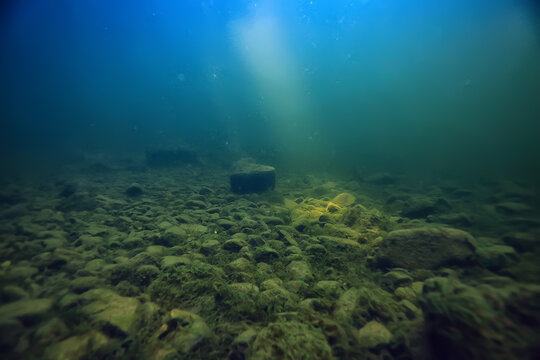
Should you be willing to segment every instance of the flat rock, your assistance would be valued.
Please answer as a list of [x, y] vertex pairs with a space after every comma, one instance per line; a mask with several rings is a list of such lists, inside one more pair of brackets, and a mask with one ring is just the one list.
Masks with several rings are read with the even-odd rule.
[[266, 191], [275, 188], [275, 169], [274, 167], [262, 165], [254, 163], [247, 159], [242, 159], [237, 162], [234, 167], [233, 174], [230, 175], [230, 183], [232, 192], [237, 194], [258, 193]]
[[76, 360], [86, 358], [96, 351], [107, 346], [110, 340], [106, 335], [96, 330], [90, 330], [89, 332], [79, 335], [72, 336], [58, 343], [52, 345], [47, 348], [45, 352], [45, 358], [52, 360]]
[[12, 318], [20, 320], [24, 322], [33, 322], [45, 316], [48, 312], [52, 310], [54, 303], [52, 299], [46, 298], [41, 299], [20, 300], [0, 306], [0, 319]]
[[125, 334], [129, 332], [130, 328], [134, 321], [137, 309], [140, 304], [138, 300], [134, 298], [121, 296], [109, 289], [92, 289], [80, 295], [81, 300], [88, 303], [82, 307], [82, 311], [95, 321], [104, 322], [115, 327]]
[[445, 265], [462, 264], [468, 261], [474, 253], [474, 249], [472, 245], [474, 238], [466, 232], [451, 228], [417, 228], [413, 229], [398, 230], [390, 232], [381, 242], [377, 257], [379, 265], [386, 268], [391, 267], [398, 267], [408, 269], [416, 269], [420, 268], [431, 269], [435, 269]]

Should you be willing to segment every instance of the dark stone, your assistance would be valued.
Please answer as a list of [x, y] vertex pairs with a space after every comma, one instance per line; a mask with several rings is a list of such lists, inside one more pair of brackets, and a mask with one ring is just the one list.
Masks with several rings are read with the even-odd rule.
[[66, 198], [69, 197], [74, 194], [77, 190], [76, 186], [72, 184], [68, 184], [64, 186], [64, 187], [61, 191], [58, 196], [62, 198]]
[[235, 172], [230, 177], [231, 191], [238, 194], [255, 193], [260, 193], [275, 188], [275, 170], [273, 167], [256, 164], [245, 160], [240, 160], [235, 167]]
[[379, 250], [377, 254], [378, 261], [378, 265], [383, 268], [398, 267], [408, 269], [435, 269], [444, 266], [456, 264], [464, 264], [468, 262], [474, 254], [474, 248], [472, 244], [475, 240], [471, 235], [461, 230], [449, 228], [417, 228], [392, 231], [383, 239], [379, 246]]
[[179, 166], [196, 163], [198, 162], [197, 156], [195, 152], [186, 149], [180, 148], [170, 150], [164, 150], [146, 151], [146, 160], [148, 165], [154, 167], [164, 167]]
[[130, 197], [136, 197], [142, 195], [143, 191], [140, 185], [133, 183], [126, 189], [125, 194]]

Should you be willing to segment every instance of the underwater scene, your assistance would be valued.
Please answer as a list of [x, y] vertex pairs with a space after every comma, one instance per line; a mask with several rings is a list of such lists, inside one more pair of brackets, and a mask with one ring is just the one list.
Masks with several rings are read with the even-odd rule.
[[0, 358], [8, 360], [189, 359], [269, 360], [273, 359], [466, 360], [540, 360], [540, 2], [530, 0], [2, 0], [0, 12]]

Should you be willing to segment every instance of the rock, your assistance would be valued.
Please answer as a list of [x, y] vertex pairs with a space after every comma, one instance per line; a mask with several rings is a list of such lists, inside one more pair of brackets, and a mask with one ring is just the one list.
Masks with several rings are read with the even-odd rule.
[[313, 277], [310, 267], [307, 262], [303, 261], [292, 261], [287, 267], [287, 272], [292, 278], [296, 280], [311, 281]]
[[93, 276], [83, 276], [75, 278], [71, 282], [71, 290], [75, 293], [79, 294], [91, 289], [99, 286], [103, 284], [103, 279]]
[[187, 232], [182, 227], [172, 225], [174, 226], [170, 226], [164, 231], [163, 236], [163, 241], [167, 244], [171, 246], [180, 245], [186, 241], [187, 237]]
[[[538, 352], [538, 340], [540, 312], [538, 306], [540, 295], [540, 286], [533, 284], [525, 284], [509, 281], [501, 289], [484, 283], [476, 287], [464, 284], [455, 278], [437, 278], [426, 279], [420, 303], [424, 316], [426, 330], [429, 335], [428, 342], [432, 352], [429, 357], [435, 359], [536, 359]], [[515, 329], [519, 329], [518, 337]]]
[[6, 285], [0, 289], [0, 303], [3, 303], [16, 301], [30, 298], [29, 294], [23, 289], [21, 287], [14, 285]]
[[33, 337], [34, 340], [41, 345], [44, 345], [52, 343], [64, 338], [69, 334], [69, 330], [66, 324], [59, 318], [55, 317], [46, 322], [38, 327], [38, 329], [34, 332]]
[[144, 287], [148, 286], [153, 280], [157, 278], [160, 272], [156, 266], [152, 265], [140, 265], [137, 269], [134, 275], [133, 282], [138, 285]]
[[343, 288], [341, 284], [337, 281], [329, 280], [323, 280], [316, 283], [313, 287], [313, 292], [319, 297], [331, 299], [337, 299], [343, 292]]
[[161, 267], [165, 269], [174, 267], [178, 265], [188, 265], [192, 263], [192, 260], [188, 257], [184, 255], [180, 256], [164, 256], [162, 259], [161, 263]]
[[476, 249], [477, 261], [480, 265], [492, 270], [498, 270], [504, 267], [508, 266], [517, 261], [518, 257], [516, 252], [513, 247], [502, 245], [493, 245], [495, 246], [481, 247]]
[[422, 313], [420, 309], [417, 307], [410, 301], [406, 299], [404, 299], [399, 302], [399, 304], [408, 319], [413, 319], [417, 317], [421, 316]]
[[364, 325], [358, 332], [358, 341], [361, 346], [367, 348], [375, 348], [382, 345], [390, 343], [392, 335], [388, 329], [382, 324], [376, 321], [371, 321]]
[[239, 294], [244, 297], [246, 296], [251, 297], [255, 296], [259, 293], [259, 289], [257, 286], [250, 283], [242, 282], [244, 283], [234, 283], [229, 285], [229, 286], [235, 293]]
[[217, 240], [210, 239], [212, 240], [206, 240], [206, 241], [202, 243], [200, 250], [201, 253], [207, 256], [212, 255], [218, 252], [220, 246], [220, 242]]
[[385, 288], [390, 289], [395, 289], [395, 288], [403, 285], [408, 284], [413, 282], [413, 278], [409, 275], [407, 271], [403, 269], [395, 269], [395, 270], [388, 272], [383, 275], [382, 282]]
[[234, 173], [230, 175], [230, 183], [232, 192], [237, 194], [258, 193], [266, 191], [275, 188], [275, 168], [268, 166], [256, 164], [247, 159], [242, 159], [237, 162], [234, 167]]
[[236, 224], [236, 223], [230, 220], [226, 219], [219, 219], [217, 222], [217, 224], [225, 230], [227, 230], [237, 225]]
[[334, 312], [334, 316], [338, 321], [346, 323], [346, 322], [350, 321], [352, 315], [357, 305], [360, 295], [359, 291], [355, 288], [351, 288], [342, 293], [336, 303]]
[[143, 190], [141, 186], [140, 185], [136, 183], [132, 183], [125, 191], [125, 194], [130, 197], [137, 197], [142, 195], [143, 194]]
[[17, 345], [21, 337], [24, 332], [24, 327], [21, 322], [14, 318], [6, 318], [0, 317], [0, 354], [9, 352], [13, 350]]
[[96, 330], [90, 330], [89, 332], [79, 335], [72, 336], [58, 343], [52, 345], [47, 348], [45, 352], [45, 358], [52, 360], [75, 360], [87, 358], [93, 353], [100, 349], [104, 348], [109, 344], [110, 339], [102, 333]]
[[500, 203], [495, 205], [495, 209], [499, 214], [506, 215], [525, 215], [533, 213], [535, 211], [531, 207], [525, 204], [516, 202], [506, 202]]
[[298, 247], [298, 243], [297, 242], [290, 233], [285, 230], [281, 229], [278, 229], [278, 234], [280, 239], [282, 240], [285, 245], [290, 246], [294, 246]]
[[227, 264], [227, 268], [232, 271], [235, 272], [246, 272], [246, 273], [253, 269], [253, 266], [250, 261], [244, 258], [239, 258]]
[[383, 267], [398, 267], [408, 269], [416, 269], [420, 268], [431, 269], [435, 269], [446, 265], [459, 264], [463, 264], [469, 261], [474, 252], [472, 244], [474, 240], [470, 234], [460, 230], [449, 228], [417, 228], [392, 231], [381, 241], [379, 250], [377, 254], [378, 264]]
[[95, 197], [92, 196], [87, 193], [81, 193], [76, 193], [66, 198], [62, 198], [58, 205], [57, 204], [56, 210], [63, 212], [80, 211], [92, 211], [96, 209], [99, 205], [99, 204]]
[[245, 246], [247, 246], [247, 244], [244, 240], [237, 238], [233, 238], [228, 240], [223, 244], [223, 249], [229, 251], [234, 252], [238, 252]]
[[352, 205], [353, 205], [356, 200], [355, 196], [349, 193], [341, 193], [332, 199], [331, 202], [337, 205], [342, 208], [344, 207], [348, 207]]
[[13, 302], [0, 306], [0, 319], [7, 319], [9, 318], [18, 319], [26, 323], [33, 323], [44, 317], [52, 310], [54, 303], [52, 299], [44, 298], [41, 299], [21, 300]]
[[514, 233], [503, 236], [503, 240], [505, 244], [511, 246], [517, 250], [517, 251], [522, 252], [532, 251], [539, 247], [540, 247], [540, 237], [534, 234], [530, 233]]
[[81, 294], [79, 299], [88, 303], [82, 307], [82, 312], [88, 316], [93, 320], [98, 322], [102, 322], [114, 328], [124, 334], [128, 333], [135, 319], [137, 309], [140, 304], [138, 300], [134, 298], [121, 296], [109, 289], [93, 289]]
[[398, 299], [403, 300], [407, 300], [412, 301], [416, 299], [417, 295], [415, 291], [410, 287], [404, 286], [395, 289], [394, 294]]
[[149, 166], [154, 167], [172, 167], [183, 166], [189, 164], [194, 164], [198, 162], [197, 155], [196, 153], [190, 150], [183, 148], [178, 148], [174, 149], [170, 149], [148, 150], [146, 153], [146, 161]]
[[261, 289], [263, 290], [267, 290], [279, 288], [283, 288], [283, 282], [281, 279], [277, 278], [272, 278], [267, 280], [266, 280], [261, 283]]
[[263, 262], [270, 263], [278, 259], [279, 258], [279, 254], [277, 251], [270, 247], [265, 245], [260, 247], [256, 249], [254, 256], [256, 261], [259, 262]]
[[321, 330], [296, 321], [290, 321], [286, 322], [281, 322], [271, 323], [259, 332], [253, 344], [252, 354], [251, 359], [265, 360], [282, 359], [309, 359], [328, 360], [333, 359], [332, 352], [327, 340]]
[[148, 356], [148, 358], [159, 360], [184, 356], [188, 354], [195, 348], [212, 336], [211, 331], [202, 318], [198, 315], [188, 311], [177, 309], [172, 309], [166, 319], [166, 322], [159, 328], [153, 337]]
[[451, 207], [446, 200], [442, 199], [434, 199], [427, 197], [414, 197], [409, 199], [403, 204], [403, 208], [401, 210], [401, 215], [405, 217], [412, 218], [424, 218], [430, 215], [443, 212], [449, 209]]
[[193, 200], [188, 200], [185, 205], [187, 209], [205, 209], [207, 208], [207, 204], [203, 201], [199, 200], [195, 200], [191, 199]]

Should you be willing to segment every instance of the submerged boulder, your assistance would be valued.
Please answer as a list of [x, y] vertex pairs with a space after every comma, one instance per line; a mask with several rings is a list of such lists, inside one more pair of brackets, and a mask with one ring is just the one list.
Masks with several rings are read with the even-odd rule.
[[233, 174], [230, 175], [230, 183], [232, 192], [239, 194], [252, 193], [260, 193], [275, 188], [275, 167], [257, 164], [247, 159], [242, 159], [237, 162], [234, 167]]
[[417, 228], [392, 231], [381, 241], [379, 250], [377, 255], [378, 265], [385, 268], [392, 267], [399, 267], [407, 269], [435, 269], [445, 265], [460, 264], [467, 263], [474, 254], [474, 248], [472, 244], [474, 239], [471, 235], [466, 232], [457, 229], [449, 228]]

